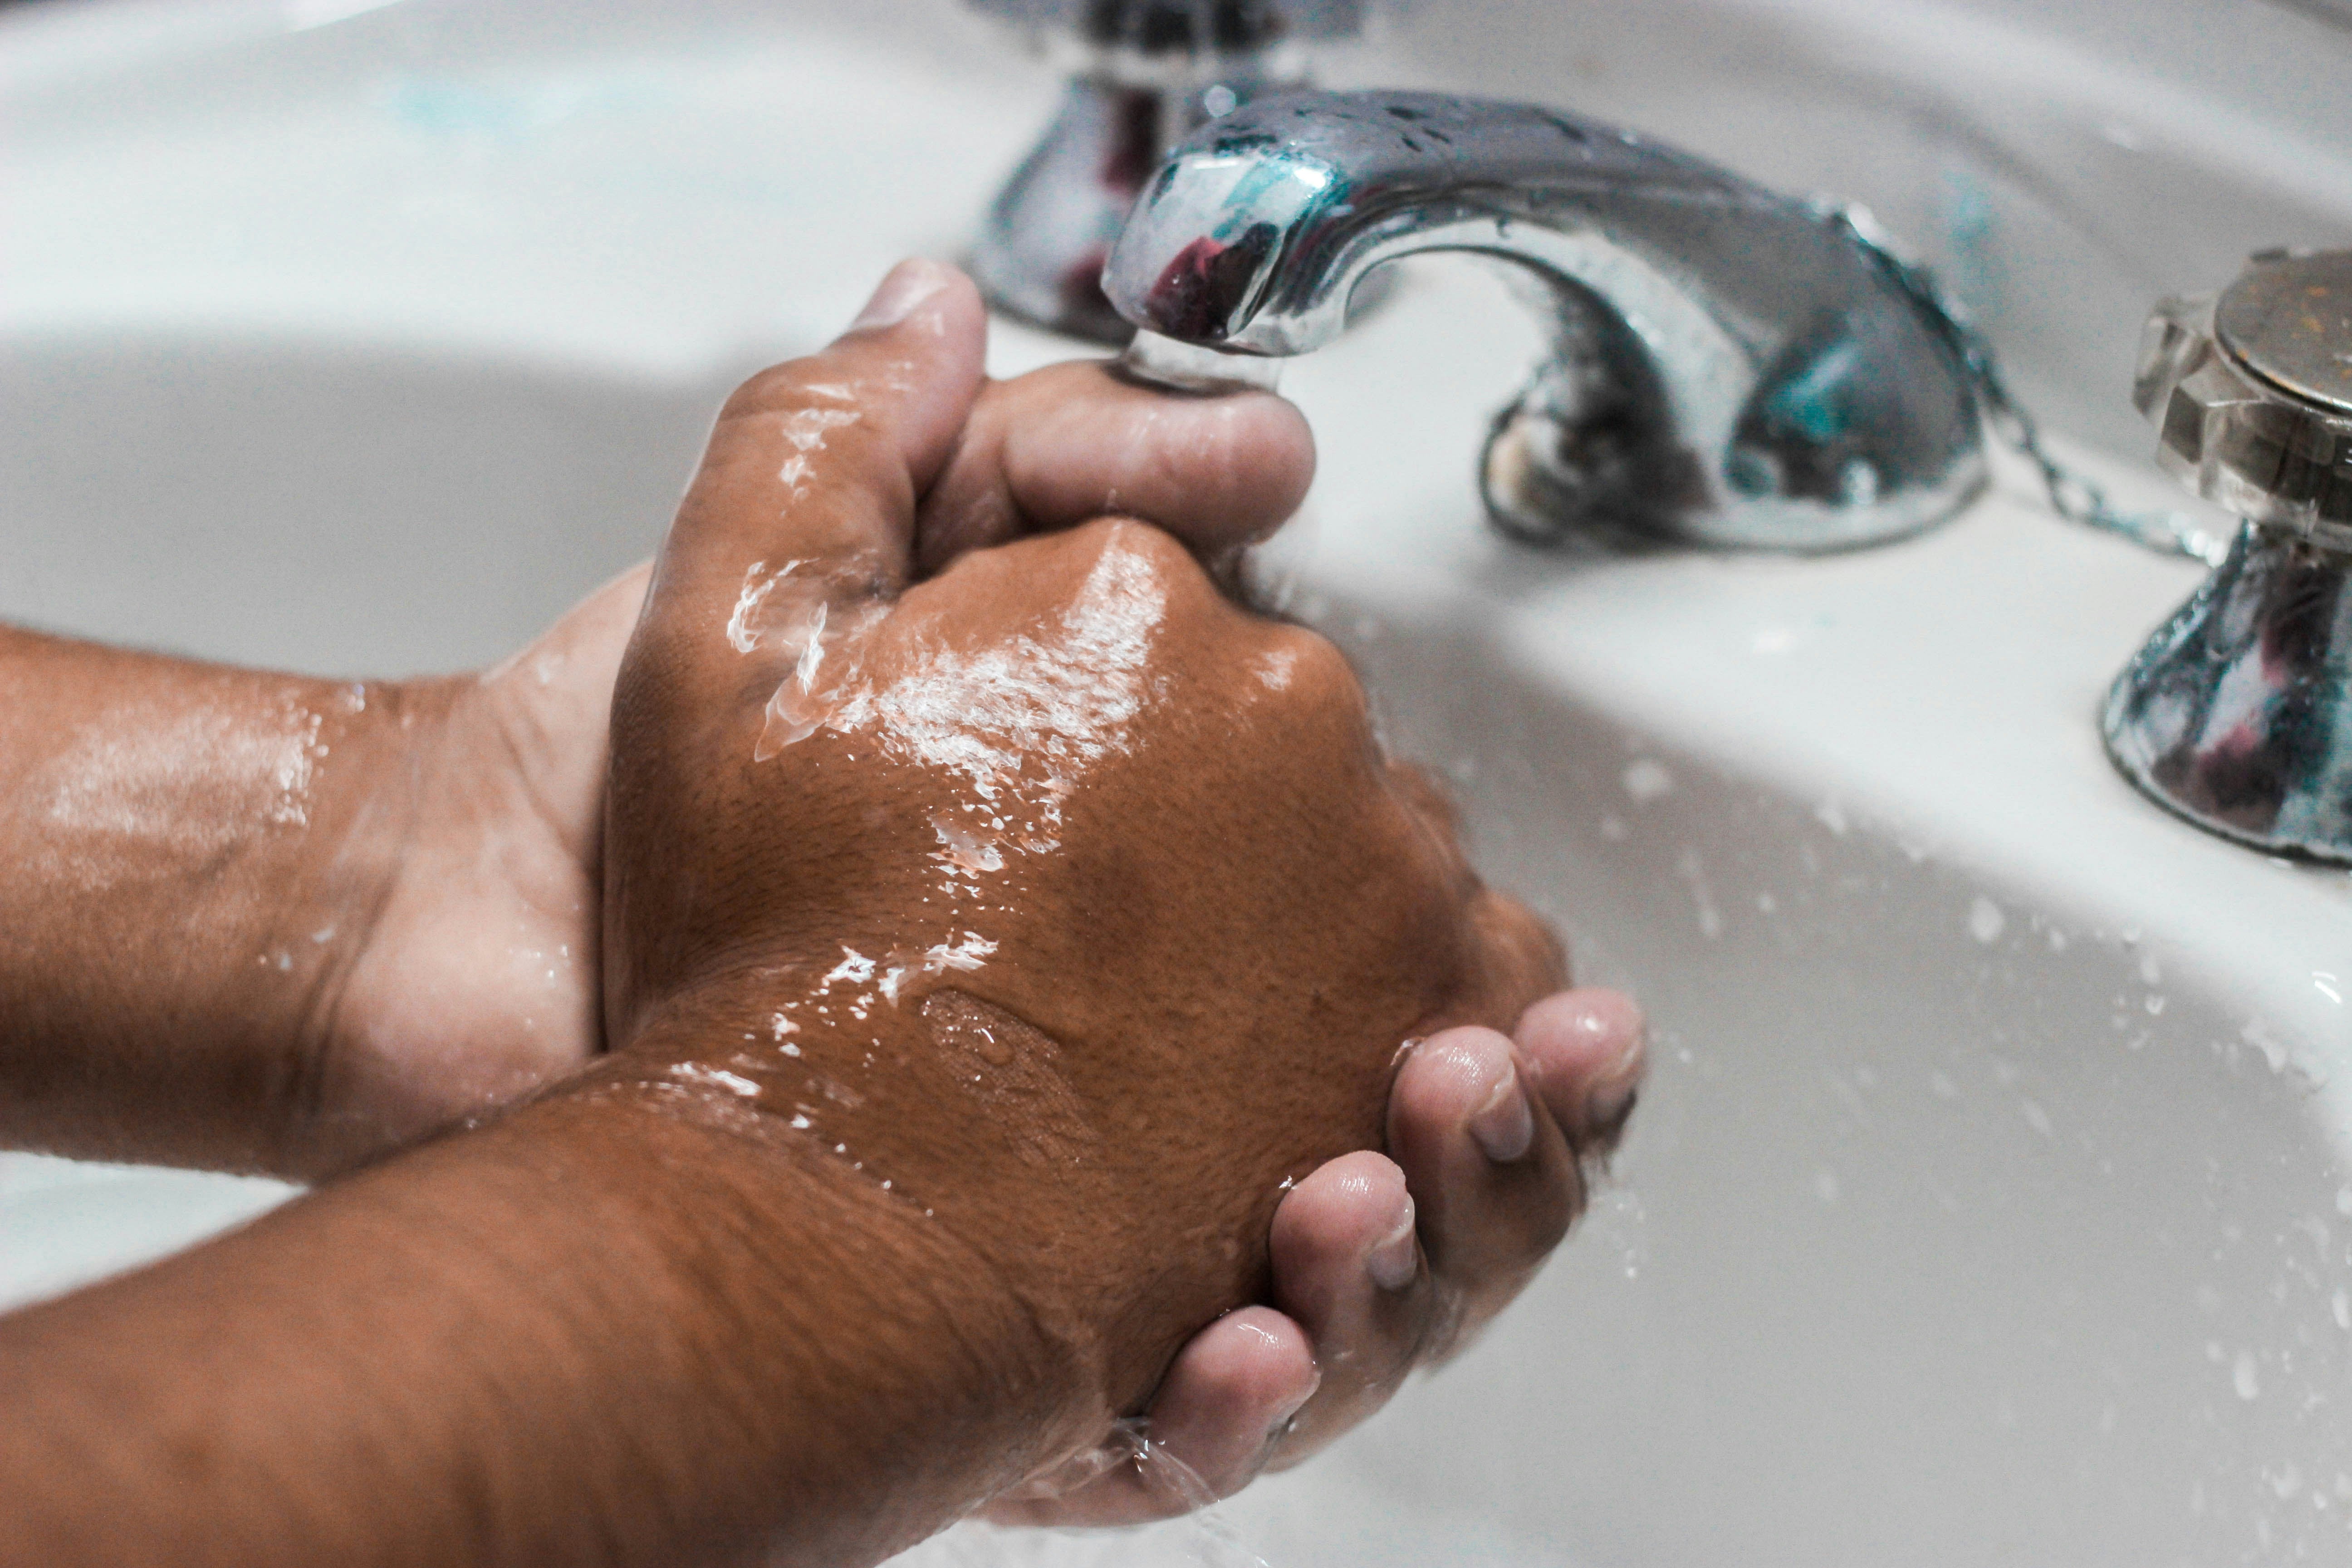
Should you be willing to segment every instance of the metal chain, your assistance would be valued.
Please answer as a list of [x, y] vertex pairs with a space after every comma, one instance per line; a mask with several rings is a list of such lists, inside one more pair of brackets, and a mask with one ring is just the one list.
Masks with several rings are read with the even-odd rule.
[[2064, 520], [2120, 536], [2153, 552], [2192, 558], [2218, 567], [2230, 551], [2230, 539], [2209, 529], [2184, 510], [2129, 511], [2114, 506], [2100, 485], [2058, 459], [2044, 443], [2034, 417], [2011, 392], [1990, 342], [1975, 326], [1966, 307], [1944, 288], [1928, 267], [1900, 255], [1869, 212], [1857, 206], [1824, 205], [1815, 208], [1867, 252], [1920, 309], [1962, 363], [1997, 437], [2036, 468], [2053, 510]]

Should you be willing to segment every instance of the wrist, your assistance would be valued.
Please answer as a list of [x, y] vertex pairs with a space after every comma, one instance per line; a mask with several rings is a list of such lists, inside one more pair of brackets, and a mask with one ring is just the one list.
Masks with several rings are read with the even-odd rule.
[[1115, 1053], [1117, 1042], [1069, 1048], [1006, 1010], [955, 986], [827, 1005], [803, 1001], [777, 1009], [756, 999], [782, 971], [757, 968], [666, 1002], [591, 1078], [632, 1083], [662, 1101], [741, 1130], [863, 1184], [955, 1243], [1079, 1370], [1087, 1407], [1106, 1417], [1139, 1409], [1184, 1341], [1220, 1313], [1255, 1299], [1257, 1271], [1265, 1221], [1219, 1215], [1171, 1175], [1149, 1145], [1108, 1131], [1085, 1079], [1085, 1058]]
[[299, 848], [263, 902], [267, 923], [253, 965], [257, 988], [248, 1005], [289, 1059], [287, 1076], [295, 1088], [275, 1110], [275, 1173], [313, 1178], [349, 1166], [430, 1130], [399, 1115], [378, 1115], [384, 1096], [371, 1092], [371, 1062], [388, 1049], [373, 970], [388, 944], [385, 927], [398, 916], [428, 824], [457, 681], [430, 679], [322, 686], [314, 706], [324, 713], [311, 749], [317, 759], [303, 814]]
[[363, 1559], [446, 1563], [872, 1563], [923, 1537], [1079, 1438], [1070, 1367], [954, 1243], [838, 1169], [625, 1083], [562, 1090], [473, 1134], [436, 1142], [318, 1191], [230, 1237], [59, 1303], [13, 1316], [0, 1333], [0, 1373], [25, 1416], [0, 1471], [15, 1478], [6, 1561], [111, 1561], [131, 1540], [154, 1561], [252, 1565]]
[[602, 1044], [596, 972], [595, 833], [604, 759], [601, 741], [550, 727], [511, 682], [493, 674], [393, 684], [342, 784], [344, 836], [320, 843], [320, 854], [368, 868], [359, 917], [344, 927], [310, 1015], [317, 1023], [306, 1046], [317, 1066], [318, 1168], [337, 1169], [497, 1110], [592, 1059]]
[[[677, 1447], [664, 1491], [622, 1504], [674, 1516], [740, 1511], [744, 1529], [784, 1531], [776, 1562], [833, 1562], [905, 1547], [1045, 1465], [1097, 1441], [1112, 1416], [1093, 1357], [1045, 1320], [994, 1258], [869, 1170], [724, 1089], [639, 1071], [625, 1058], [600, 1063], [509, 1124], [530, 1134], [534, 1161], [560, 1146], [592, 1167], [600, 1232], [656, 1262], [629, 1264], [654, 1310], [693, 1348], [629, 1420], [635, 1443]], [[689, 1456], [714, 1395], [736, 1407], [747, 1450]]]

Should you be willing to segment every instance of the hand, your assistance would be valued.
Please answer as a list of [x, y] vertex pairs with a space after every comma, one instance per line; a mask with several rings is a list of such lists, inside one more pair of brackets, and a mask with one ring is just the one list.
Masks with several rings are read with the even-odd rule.
[[[983, 1516], [998, 1525], [1116, 1527], [1169, 1517], [1239, 1491], [1262, 1471], [1297, 1465], [1380, 1410], [1414, 1367], [1449, 1359], [1528, 1284], [1585, 1204], [1587, 1190], [1580, 1166], [1607, 1160], [1631, 1115], [1644, 1064], [1642, 1016], [1625, 996], [1604, 990], [1579, 990], [1547, 997], [1524, 1014], [1512, 1038], [1477, 1026], [1445, 1031], [1420, 1044], [1402, 1067], [1390, 1103], [1388, 1139], [1396, 1161], [1365, 1151], [1330, 1161], [1286, 1196], [1273, 1225], [1274, 1307], [1244, 1307], [1202, 1331], [1181, 1352], [1153, 1403], [1147, 1429], [1154, 1447], [1190, 1471], [1198, 1487], [1173, 1485], [1166, 1468], [1137, 1465], [1124, 1442], [1077, 1458], [998, 1499]], [[1538, 1145], [1532, 1122], [1549, 1119], [1580, 1160], [1556, 1167], [1528, 1157]], [[1512, 1080], [1531, 1091], [1530, 1120], [1521, 1123], [1511, 1108]]]
[[[527, 648], [482, 675], [371, 688], [377, 710], [398, 712], [410, 739], [344, 786], [370, 798], [350, 813], [366, 832], [399, 834], [392, 877], [361, 903], [370, 917], [341, 921], [352, 956], [322, 970], [323, 994], [299, 1009], [312, 1023], [299, 1076], [316, 1084], [310, 1121], [282, 1141], [301, 1152], [280, 1167], [312, 1175], [373, 1157], [463, 1119], [480, 1115], [583, 1066], [604, 1048], [596, 973], [605, 762], [613, 683], [652, 570], [637, 566], [583, 602]], [[1274, 531], [1295, 510], [1312, 475], [1312, 441], [1295, 408], [1269, 395], [1173, 399], [1118, 381], [1099, 363], [1061, 365], [979, 390], [952, 459], [923, 500], [922, 568], [936, 571], [959, 553], [1124, 508], [1184, 540], [1206, 559], [1220, 560]], [[976, 310], [956, 322], [976, 341], [982, 329]]]
[[[1521, 1024], [1516, 1064], [1501, 1037], [1485, 1030], [1430, 1040], [1400, 1073], [1388, 1131], [1403, 1168], [1371, 1152], [1348, 1155], [1311, 1175], [1285, 1199], [1276, 1220], [1274, 1299], [1295, 1316], [1255, 1306], [1223, 1317], [1186, 1347], [1150, 1411], [1154, 1438], [1225, 1496], [1266, 1465], [1292, 1464], [1379, 1408], [1410, 1368], [1454, 1348], [1522, 1287], [1583, 1202], [1578, 1171], [1491, 1160], [1469, 1130], [1473, 1114], [1511, 1069], [1580, 1155], [1596, 1156], [1612, 1144], [1641, 1070], [1639, 1014], [1613, 993], [1582, 992], [1550, 1000]], [[593, 894], [606, 692], [646, 580], [641, 568], [593, 596], [530, 648], [463, 690], [451, 728], [471, 739], [450, 751], [511, 768], [489, 785], [438, 793], [453, 810], [384, 925], [412, 937], [381, 943], [366, 985], [383, 1039], [448, 1039], [455, 1058], [488, 1061], [525, 1018], [549, 1055], [511, 1076], [518, 1084], [577, 1065], [600, 1043], [584, 987], [585, 912]], [[1312, 458], [1304, 426], [1272, 398], [1166, 399], [1118, 383], [1097, 365], [1067, 365], [982, 389], [953, 459], [925, 496], [917, 542], [923, 568], [936, 570], [961, 552], [1070, 522], [1123, 501], [1217, 560], [1278, 526], [1304, 492]], [[1043, 1522], [1126, 1522], [1186, 1507], [1129, 1469], [1098, 1470], [1083, 1492], [999, 1505], [996, 1517]], [[436, 1121], [499, 1096], [499, 1083], [436, 1102], [429, 1096], [468, 1082], [466, 1071], [424, 1071], [404, 1079], [424, 1121]], [[488, 987], [478, 960], [485, 928], [524, 933], [517, 959], [552, 952], [558, 963], [506, 965]], [[472, 879], [476, 921], [454, 921], [443, 904], [454, 876]], [[507, 879], [479, 877], [483, 864], [510, 867]], [[501, 838], [504, 855], [486, 858], [481, 846]]]
[[[629, 1070], [691, 1102], [781, 1123], [846, 1162], [1006, 1271], [1000, 1282], [1089, 1366], [1104, 1415], [1137, 1409], [1185, 1336], [1263, 1289], [1267, 1227], [1283, 1188], [1337, 1155], [1378, 1145], [1399, 1047], [1455, 1022], [1511, 1023], [1558, 981], [1558, 952], [1532, 916], [1477, 885], [1431, 791], [1376, 753], [1352, 674], [1321, 638], [1236, 610], [1167, 534], [1116, 520], [971, 552], [919, 579], [929, 503], [959, 492], [955, 466], [980, 382], [978, 304], [961, 279], [910, 264], [832, 350], [756, 378], [730, 400], [673, 531], [616, 689], [605, 868], [607, 1026]], [[1558, 1126], [1507, 1088], [1528, 1179], [1561, 1186], [1573, 1157]]]

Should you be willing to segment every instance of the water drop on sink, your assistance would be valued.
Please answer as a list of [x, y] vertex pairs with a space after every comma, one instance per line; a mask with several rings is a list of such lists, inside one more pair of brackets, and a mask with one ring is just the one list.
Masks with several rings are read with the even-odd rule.
[[2232, 1373], [2232, 1385], [2240, 1398], [2250, 1402], [2258, 1398], [2260, 1392], [2256, 1362], [2252, 1351], [2241, 1351], [2236, 1358]]
[[1671, 793], [1675, 785], [1672, 775], [1664, 765], [1652, 759], [1643, 758], [1628, 765], [1622, 775], [1622, 784], [1626, 794], [1638, 803], [1647, 805]]
[[2006, 927], [2006, 918], [2000, 907], [1990, 898], [1979, 895], [1971, 903], [1968, 922], [1970, 934], [1980, 943], [1990, 945], [2001, 938]]

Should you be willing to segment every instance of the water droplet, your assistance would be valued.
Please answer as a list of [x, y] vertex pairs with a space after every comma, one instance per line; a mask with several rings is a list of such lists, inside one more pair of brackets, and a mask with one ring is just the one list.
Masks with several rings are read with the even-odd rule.
[[2251, 1351], [2241, 1351], [2236, 1358], [2232, 1373], [2232, 1386], [2240, 1398], [2251, 1402], [2259, 1397], [2260, 1390], [2256, 1360]]
[[1623, 772], [1621, 781], [1625, 793], [1639, 804], [1647, 805], [1671, 793], [1675, 787], [1675, 781], [1665, 767], [1653, 759], [1642, 758], [1629, 764]]
[[1968, 920], [1969, 929], [1972, 936], [1980, 943], [1989, 945], [1998, 941], [2006, 930], [2006, 918], [2000, 907], [1990, 898], [1980, 895], [1972, 900]]

